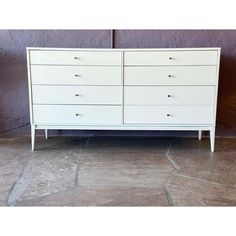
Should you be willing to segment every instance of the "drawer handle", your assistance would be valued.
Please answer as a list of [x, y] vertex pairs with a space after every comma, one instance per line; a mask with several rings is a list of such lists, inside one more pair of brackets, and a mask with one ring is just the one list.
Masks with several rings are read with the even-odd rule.
[[173, 78], [174, 76], [169, 74], [168, 76], [169, 78]]
[[167, 117], [171, 117], [172, 115], [171, 114], [167, 114]]
[[173, 97], [171, 95], [167, 95], [169, 99], [171, 97]]
[[76, 116], [81, 116], [81, 114], [77, 113], [76, 112]]
[[78, 74], [73, 75], [76, 77], [80, 77], [80, 75]]
[[169, 57], [169, 60], [173, 60], [174, 58], [173, 57]]
[[81, 96], [79, 94], [75, 94], [76, 97]]
[[75, 56], [74, 59], [76, 60], [80, 59], [80, 57]]

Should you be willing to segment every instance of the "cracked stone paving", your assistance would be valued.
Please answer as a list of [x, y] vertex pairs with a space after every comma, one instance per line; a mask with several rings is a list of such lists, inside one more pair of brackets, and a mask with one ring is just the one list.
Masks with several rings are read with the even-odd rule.
[[14, 138], [0, 138], [0, 206], [7, 206], [236, 206], [236, 138], [216, 139], [216, 151], [211, 154], [209, 146], [209, 139], [205, 138], [200, 141], [196, 138], [125, 137], [50, 137], [47, 141], [42, 137], [37, 137], [36, 152], [31, 152], [30, 137], [18, 137]]

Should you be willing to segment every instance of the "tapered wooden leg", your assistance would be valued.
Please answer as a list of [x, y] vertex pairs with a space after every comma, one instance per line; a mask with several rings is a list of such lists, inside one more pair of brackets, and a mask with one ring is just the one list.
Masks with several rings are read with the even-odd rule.
[[48, 131], [49, 130], [45, 129], [45, 139], [48, 139]]
[[214, 152], [215, 138], [215, 127], [213, 127], [210, 131], [210, 138], [211, 152]]
[[31, 128], [31, 141], [32, 151], [34, 151], [35, 147], [35, 134], [36, 130], [34, 125], [32, 125]]
[[201, 140], [202, 138], [202, 131], [200, 129], [198, 132], [198, 139]]

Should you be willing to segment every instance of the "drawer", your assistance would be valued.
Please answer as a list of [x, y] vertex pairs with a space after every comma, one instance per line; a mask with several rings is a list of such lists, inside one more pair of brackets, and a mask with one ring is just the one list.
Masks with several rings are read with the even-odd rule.
[[173, 66], [169, 67], [165, 66], [151, 67], [140, 67], [124, 67], [124, 84], [127, 85], [216, 85], [216, 66]]
[[33, 105], [34, 123], [40, 125], [38, 124], [55, 125], [91, 125], [102, 124], [104, 125], [121, 124], [121, 118], [122, 110], [121, 106], [94, 106], [72, 105]]
[[171, 51], [145, 51], [139, 52], [135, 51], [131, 52], [132, 51], [126, 52], [124, 54], [124, 64], [128, 66], [131, 65], [216, 65], [217, 63], [217, 58], [218, 54], [217, 51], [175, 51], [169, 50]]
[[122, 86], [63, 86], [41, 85], [32, 85], [33, 95], [33, 104], [112, 104], [117, 105], [122, 103]]
[[110, 67], [88, 66], [49, 66], [31, 65], [31, 72], [32, 84], [44, 84], [79, 85], [121, 85], [121, 67]]
[[158, 86], [154, 87], [148, 86], [126, 86], [124, 89], [124, 104], [127, 105], [214, 105], [215, 91], [215, 86]]
[[52, 65], [115, 65], [121, 65], [121, 52], [101, 51], [78, 51], [58, 51], [54, 50], [50, 51], [42, 50], [31, 50], [30, 53], [30, 62], [31, 64]]
[[198, 124], [213, 124], [214, 120], [214, 111], [213, 106], [124, 106], [124, 123], [131, 124], [178, 124], [187, 125], [193, 124], [191, 125]]

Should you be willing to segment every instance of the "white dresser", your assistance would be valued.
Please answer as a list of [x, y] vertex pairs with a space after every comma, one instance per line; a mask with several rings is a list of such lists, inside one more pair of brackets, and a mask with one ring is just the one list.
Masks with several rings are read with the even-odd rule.
[[220, 52], [220, 48], [186, 48], [164, 49], [77, 49], [55, 48], [27, 48], [28, 76], [31, 126], [32, 150], [35, 148], [35, 129], [44, 129], [46, 134], [49, 129], [120, 130], [195, 130], [199, 132], [199, 139], [201, 139], [201, 132], [205, 130], [210, 131], [211, 151], [214, 151], [215, 130]]

